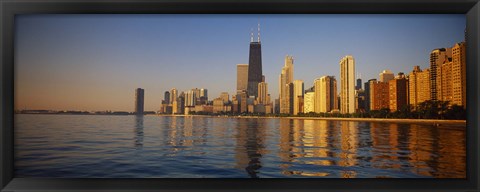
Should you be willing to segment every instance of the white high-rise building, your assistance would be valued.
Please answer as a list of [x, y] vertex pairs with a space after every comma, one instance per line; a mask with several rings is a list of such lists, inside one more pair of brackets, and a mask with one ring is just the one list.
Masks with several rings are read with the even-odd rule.
[[172, 88], [170, 92], [170, 100], [169, 98], [170, 103], [168, 104], [173, 104], [174, 100], [175, 102], [178, 96], [178, 92], [176, 88]]
[[318, 113], [323, 113], [330, 112], [335, 109], [337, 109], [338, 104], [337, 95], [337, 88], [336, 79], [332, 76], [324, 76], [322, 77], [317, 79], [316, 78], [314, 82], [315, 104], [315, 112]]
[[185, 97], [185, 105], [186, 107], [190, 107], [195, 106], [196, 102], [196, 92], [193, 88], [193, 90], [190, 90], [186, 92]]
[[290, 103], [290, 101], [288, 97], [289, 91], [287, 88], [287, 84], [293, 83], [293, 74], [294, 70], [293, 61], [293, 56], [288, 56], [288, 54], [285, 58], [285, 63], [283, 68], [282, 69], [279, 79], [279, 86], [280, 94], [279, 98], [280, 102], [280, 113], [290, 113], [290, 109], [293, 104], [294, 103]]
[[343, 57], [340, 62], [340, 80], [341, 84], [340, 89], [340, 112], [343, 113], [355, 113], [356, 100], [355, 97], [355, 62], [353, 56], [349, 55]]

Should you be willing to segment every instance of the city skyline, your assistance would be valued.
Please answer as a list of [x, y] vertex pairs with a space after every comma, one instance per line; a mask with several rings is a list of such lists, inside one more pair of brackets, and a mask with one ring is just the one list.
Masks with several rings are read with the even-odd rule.
[[[276, 16], [254, 15], [202, 16], [198, 18], [191, 16], [151, 16], [106, 16], [92, 15], [88, 16], [27, 16], [19, 18], [18, 35], [16, 41], [16, 58], [15, 109], [106, 110], [133, 111], [132, 90], [138, 88], [145, 88], [145, 111], [156, 111], [160, 106], [165, 91], [175, 88], [180, 92], [198, 88], [209, 89], [209, 101], [219, 97], [221, 92], [235, 93], [237, 63], [248, 63], [249, 30], [260, 22], [262, 26], [262, 61], [264, 74], [273, 100], [278, 98], [278, 72], [283, 66], [284, 55], [293, 55], [295, 59], [295, 80], [303, 80], [305, 89], [313, 86], [313, 80], [326, 75], [340, 79], [338, 62], [342, 56], [351, 54], [355, 57], [356, 73], [361, 73], [363, 82], [373, 78], [378, 78], [378, 73], [387, 69], [396, 73], [400, 72], [409, 73], [416, 64], [423, 69], [429, 67], [429, 54], [433, 49], [450, 46], [464, 39], [465, 15], [383, 15], [379, 16], [365, 15], [299, 15], [282, 15]], [[174, 39], [166, 42], [147, 42], [148, 38], [134, 35], [139, 33], [154, 34], [152, 31], [163, 29], [173, 33], [190, 28], [198, 29], [195, 34], [188, 35], [168, 36]], [[332, 30], [333, 26], [323, 28], [311, 26], [307, 29], [301, 27], [327, 22], [334, 24], [349, 23], [360, 28], [347, 32], [340, 29]], [[99, 39], [107, 36], [112, 30], [98, 24], [103, 21], [105, 25], [121, 31], [111, 36], [125, 38], [125, 42]], [[330, 33], [339, 32], [336, 44], [329, 43], [326, 33], [314, 34], [322, 29]], [[205, 48], [218, 45], [223, 40], [232, 41], [212, 51], [215, 53], [210, 55]], [[361, 27], [355, 21], [369, 22], [377, 25], [369, 26], [371, 34], [367, 36], [368, 29]], [[193, 58], [189, 65], [177, 65], [189, 63], [181, 53], [191, 53]], [[177, 27], [156, 28], [151, 26], [159, 22]], [[94, 25], [90, 30], [82, 29], [84, 35], [74, 30], [86, 25]], [[218, 41], [206, 41], [209, 45], [201, 39], [205, 35], [212, 35], [208, 40], [218, 38]], [[278, 24], [283, 22], [299, 26], [290, 28]], [[381, 46], [383, 41], [384, 46], [389, 46], [391, 40], [398, 43], [387, 49]], [[220, 23], [233, 27], [225, 29], [219, 26], [211, 26]], [[434, 20], [442, 21], [442, 25], [431, 25]], [[129, 61], [142, 61], [129, 63], [120, 60], [123, 56]], [[444, 29], [445, 23], [458, 26]], [[175, 65], [168, 64], [171, 59], [178, 60]], [[344, 40], [353, 44], [339, 46]], [[162, 51], [167, 53], [158, 57], [153, 56]], [[145, 31], [129, 28], [129, 24]], [[238, 22], [226, 23], [229, 18]], [[64, 28], [73, 24], [73, 29]], [[177, 53], [169, 58], [168, 53]], [[107, 43], [112, 43], [118, 47], [112, 47]], [[375, 29], [380, 30], [383, 35], [379, 34]], [[192, 47], [180, 47], [188, 44]], [[130, 53], [125, 56], [118, 53]], [[281, 27], [285, 31], [277, 31]], [[94, 52], [99, 48], [102, 52]], [[170, 52], [169, 48], [177, 51]], [[208, 25], [199, 27], [203, 23]], [[79, 42], [85, 39], [90, 41]], [[131, 49], [141, 50], [136, 52]]]

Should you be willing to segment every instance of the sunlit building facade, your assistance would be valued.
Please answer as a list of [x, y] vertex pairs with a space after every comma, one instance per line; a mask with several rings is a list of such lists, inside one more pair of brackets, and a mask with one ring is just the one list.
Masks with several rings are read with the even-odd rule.
[[442, 69], [441, 66], [446, 63], [448, 63], [452, 56], [452, 52], [451, 48], [440, 48], [438, 49], [434, 49], [430, 54], [430, 92], [431, 100], [437, 101], [441, 96], [442, 98], [441, 94], [437, 94], [442, 91], [441, 83], [442, 79], [439, 73]]
[[340, 100], [341, 98], [340, 105], [340, 112], [343, 113], [355, 113], [355, 101], [356, 103], [355, 96], [355, 62], [353, 56], [349, 55], [343, 57], [340, 62], [340, 80], [341, 84], [340, 89]]
[[465, 42], [461, 42], [454, 45], [452, 49], [452, 89], [453, 87], [452, 94], [452, 104], [460, 105], [461, 106], [466, 107], [466, 46]]
[[303, 105], [304, 87], [304, 82], [301, 80], [294, 80], [293, 83], [293, 115], [297, 115], [299, 113], [303, 113]]
[[314, 80], [314, 88], [315, 98], [314, 96], [315, 110], [313, 110], [317, 113], [323, 113], [330, 112], [335, 109], [337, 109], [338, 104], [337, 101], [337, 90], [336, 79], [332, 76], [324, 76], [322, 77]]
[[382, 82], [388, 82], [393, 79], [394, 79], [395, 75], [394, 77], [394, 73], [393, 73], [389, 70], [386, 70], [382, 71], [379, 75], [379, 81]]
[[314, 101], [315, 97], [315, 92], [309, 91], [304, 94], [304, 113], [316, 112], [315, 111], [315, 105]]
[[236, 81], [237, 86], [236, 90], [238, 91], [247, 90], [248, 78], [248, 69], [249, 65], [247, 64], [237, 64], [237, 83]]
[[287, 97], [288, 93], [289, 95], [289, 90], [287, 89], [287, 85], [291, 83], [293, 83], [293, 77], [294, 67], [293, 63], [294, 61], [293, 56], [288, 56], [288, 54], [285, 58], [285, 62], [280, 75], [279, 80], [279, 88], [280, 94], [279, 98], [280, 102], [280, 113], [289, 114], [290, 112], [291, 105], [290, 101]]
[[415, 66], [412, 72], [411, 71], [408, 78], [409, 90], [409, 104], [413, 106], [414, 107], [421, 103], [431, 99], [430, 92], [431, 94], [430, 83], [430, 69], [425, 69], [422, 71], [419, 66]]
[[395, 111], [400, 110], [408, 106], [408, 81], [403, 73], [399, 73], [399, 75], [394, 79], [389, 81], [389, 108], [391, 112]]

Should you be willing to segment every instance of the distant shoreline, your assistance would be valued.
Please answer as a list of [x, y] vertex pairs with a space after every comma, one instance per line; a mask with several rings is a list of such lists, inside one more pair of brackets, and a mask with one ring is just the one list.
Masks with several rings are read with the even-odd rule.
[[[340, 121], [345, 121], [368, 122], [373, 122], [396, 123], [401, 123], [408, 124], [413, 123], [417, 124], [444, 125], [466, 125], [466, 120], [453, 120], [431, 119], [399, 119], [377, 118], [352, 118], [330, 117], [287, 117], [265, 116], [225, 116], [203, 115], [182, 115], [160, 114], [147, 114], [143, 116], [150, 116], [181, 117], [191, 117], [214, 118], [226, 118], [249, 119], [282, 119], [305, 120], [317, 120]], [[39, 113], [37, 114], [33, 113], [29, 113], [35, 115], [41, 114], [50, 115], [101, 115], [124, 116], [128, 116], [132, 114], [125, 115], [111, 114], [57, 114]]]
[[173, 116], [186, 117], [200, 117], [223, 118], [233, 118], [256, 119], [283, 119], [306, 120], [318, 120], [341, 121], [346, 121], [369, 122], [375, 122], [396, 123], [407, 123], [425, 124], [446, 125], [444, 124], [453, 125], [466, 125], [466, 120], [453, 120], [431, 119], [399, 119], [377, 118], [350, 118], [328, 117], [285, 117], [263, 116], [222, 116], [200, 115], [159, 115], [147, 115], [150, 116], [168, 116], [175, 117]]

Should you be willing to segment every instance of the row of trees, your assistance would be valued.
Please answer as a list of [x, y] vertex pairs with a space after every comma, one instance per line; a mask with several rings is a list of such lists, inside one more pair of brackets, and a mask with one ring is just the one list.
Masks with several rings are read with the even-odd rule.
[[410, 119], [444, 119], [461, 120], [466, 119], [466, 110], [462, 106], [456, 105], [450, 105], [450, 101], [435, 101], [429, 100], [419, 104], [415, 107], [411, 105], [406, 106], [397, 111], [391, 112], [389, 108], [385, 108], [378, 110], [372, 110], [368, 112], [363, 112], [350, 114], [330, 113], [314, 113], [300, 114], [296, 116], [317, 117], [335, 117], [368, 118], [387, 118]]
[[353, 118], [387, 118], [410, 119], [444, 119], [461, 120], [466, 119], [466, 110], [462, 106], [456, 105], [450, 105], [450, 101], [435, 101], [429, 100], [419, 104], [415, 107], [411, 105], [408, 105], [397, 111], [391, 112], [389, 108], [385, 108], [378, 110], [372, 110], [368, 112], [362, 112], [349, 114], [335, 113], [316, 113], [312, 112], [308, 113], [299, 113], [298, 115], [282, 114], [249, 113], [242, 113], [222, 112], [218, 113], [202, 112], [190, 112], [190, 114], [195, 115], [210, 115], [233, 116], [264, 116], [287, 117], [330, 117]]

